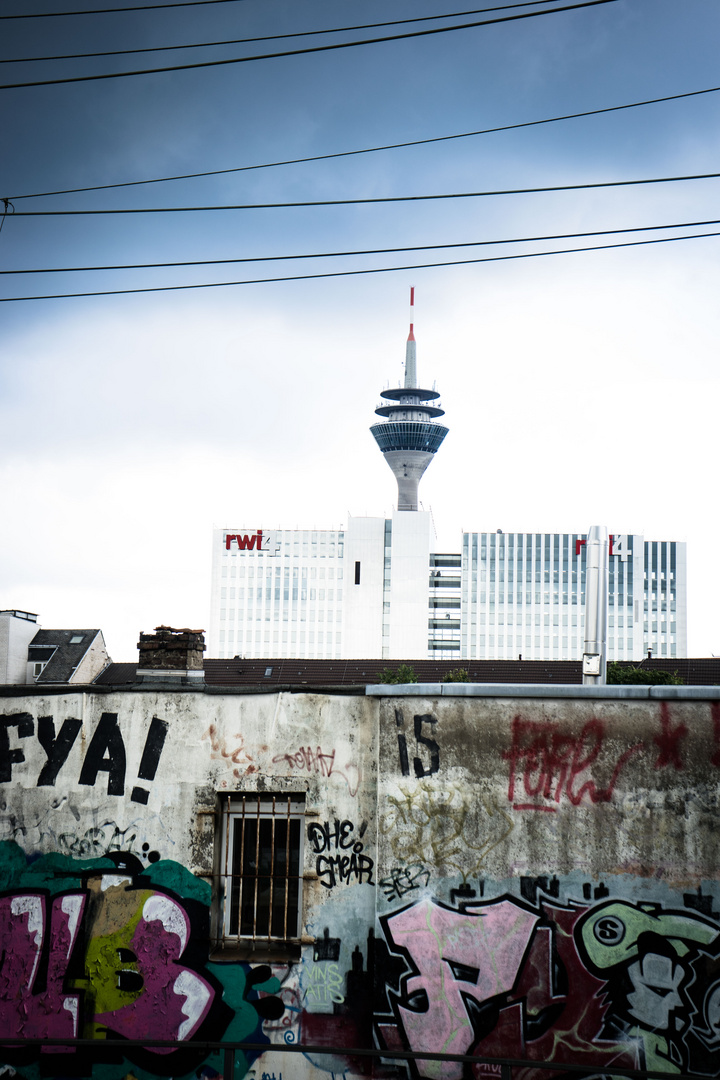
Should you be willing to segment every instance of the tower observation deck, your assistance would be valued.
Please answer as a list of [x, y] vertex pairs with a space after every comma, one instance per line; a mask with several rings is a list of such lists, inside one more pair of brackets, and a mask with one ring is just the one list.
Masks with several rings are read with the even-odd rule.
[[406, 352], [404, 386], [386, 390], [381, 393], [382, 401], [375, 411], [378, 416], [385, 418], [385, 422], [373, 425], [370, 430], [397, 480], [398, 486], [398, 511], [418, 511], [418, 483], [448, 432], [447, 428], [434, 421], [445, 414], [439, 403], [439, 394], [434, 390], [421, 389], [417, 385], [416, 360], [416, 344], [414, 336], [414, 288], [411, 288], [411, 320]]

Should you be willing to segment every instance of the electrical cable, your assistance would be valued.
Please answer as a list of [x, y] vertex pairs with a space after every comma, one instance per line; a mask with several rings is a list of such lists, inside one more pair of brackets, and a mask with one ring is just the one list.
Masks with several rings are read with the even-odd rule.
[[319, 30], [303, 31], [238, 39], [231, 39], [213, 42], [198, 42], [181, 45], [161, 46], [53, 56], [0, 59], [0, 64], [13, 63], [48, 62], [60, 60], [119, 56], [143, 53], [174, 51], [186, 49], [214, 47], [330, 34], [414, 23], [422, 23], [483, 13], [553, 3], [557, 0], [525, 0], [525, 2], [497, 5], [493, 7], [404, 19]]
[[0, 199], [3, 205], [2, 215], [0, 217], [0, 232], [1, 232], [6, 219], [9, 213], [14, 214], [15, 209], [13, 204], [8, 197]]
[[630, 227], [580, 232], [487, 240], [405, 246], [377, 249], [365, 249], [281, 255], [212, 259], [134, 264], [36, 268], [15, 270], [9, 269], [0, 269], [0, 275], [15, 275], [110, 271], [185, 267], [207, 265], [217, 266], [230, 264], [317, 259], [420, 251], [542, 242], [600, 236], [697, 227], [720, 224], [720, 218], [698, 221], [638, 227]]
[[212, 60], [148, 69], [40, 80], [0, 85], [0, 90], [17, 89], [112, 79], [144, 75], [223, 66], [331, 51], [387, 42], [447, 33], [467, 29], [550, 15], [578, 9], [618, 2], [618, 0], [581, 0], [581, 2], [569, 4], [556, 8], [513, 15], [508, 15], [488, 20], [480, 20], [448, 27], [437, 27], [363, 40], [320, 45], [274, 53], [219, 60]]
[[87, 210], [16, 211], [14, 217], [54, 217], [181, 213], [217, 211], [301, 208], [311, 208], [332, 206], [365, 205], [444, 200], [583, 190], [681, 182], [718, 178], [720, 173], [679, 176], [558, 185], [517, 189], [505, 189], [458, 193], [364, 198], [270, 203], [144, 208], [93, 209]]
[[38, 13], [10, 14], [0, 15], [0, 20], [21, 19], [33, 19], [51, 17], [75, 16], [92, 14], [121, 13], [133, 11], [143, 11], [147, 10], [156, 11], [165, 8], [171, 8], [200, 6], [204, 4], [215, 4], [233, 2], [238, 2], [238, 0], [176, 0], [176, 2], [164, 4], [149, 4], [116, 8], [91, 9], [79, 11], [69, 11]]
[[710, 88], [592, 110], [466, 132], [359, 149], [225, 169], [204, 171], [195, 173], [133, 181], [11, 196], [13, 199], [46, 197], [51, 196], [113, 189], [222, 175], [339, 158], [453, 140], [547, 124], [641, 107], [720, 91], [720, 87]]
[[656, 238], [637, 241], [625, 241], [620, 243], [541, 252], [534, 252], [423, 264], [417, 264], [394, 267], [377, 267], [368, 269], [292, 275], [273, 278], [255, 279], [227, 282], [199, 283], [187, 285], [163, 286], [56, 294], [16, 297], [0, 297], [0, 303], [38, 300], [59, 299], [190, 290], [318, 279], [385, 273], [513, 260], [641, 246], [720, 236], [720, 231], [676, 237]]

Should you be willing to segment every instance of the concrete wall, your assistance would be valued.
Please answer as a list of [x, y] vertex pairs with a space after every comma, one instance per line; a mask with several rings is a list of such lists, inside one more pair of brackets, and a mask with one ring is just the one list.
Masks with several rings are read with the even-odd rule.
[[[646, 688], [588, 693], [589, 688], [372, 687], [367, 696], [145, 690], [0, 696], [0, 1030], [35, 1038], [96, 1038], [97, 1052], [2, 1052], [21, 1076], [59, 1075], [211, 1078], [223, 1068], [220, 1055], [192, 1049], [199, 1039], [244, 1039], [268, 1044], [264, 1054], [244, 1057], [236, 1073], [266, 1080], [323, 1073], [366, 1076], [370, 1066], [350, 1051], [359, 1046], [512, 1057], [589, 1065], [605, 1073], [614, 1066], [720, 1074], [720, 916], [718, 781], [720, 774], [720, 691], [665, 688], [662, 699]], [[305, 795], [302, 943], [298, 957], [219, 949], [215, 940], [222, 802], [234, 791]], [[102, 1039], [114, 1036], [179, 1040], [179, 1051], [111, 1052]], [[419, 1060], [409, 1068], [414, 1076], [463, 1080], [463, 1066]], [[348, 1054], [282, 1057], [281, 1045], [347, 1046]], [[378, 1076], [406, 1076], [404, 1065], [376, 1063]], [[497, 1067], [477, 1064], [472, 1077], [496, 1075]], [[549, 1075], [527, 1067], [522, 1080]]]

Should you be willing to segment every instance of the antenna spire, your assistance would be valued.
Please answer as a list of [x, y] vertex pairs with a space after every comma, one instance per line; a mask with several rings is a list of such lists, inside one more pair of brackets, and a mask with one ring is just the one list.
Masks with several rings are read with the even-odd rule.
[[406, 348], [405, 373], [405, 377], [404, 384], [405, 388], [415, 388], [417, 384], [416, 361], [416, 344], [414, 334], [414, 287], [410, 288], [410, 325]]

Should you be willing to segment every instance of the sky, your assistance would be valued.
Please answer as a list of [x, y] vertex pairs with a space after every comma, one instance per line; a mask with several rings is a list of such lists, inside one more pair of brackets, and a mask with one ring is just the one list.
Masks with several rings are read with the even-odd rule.
[[[720, 172], [720, 93], [712, 92], [634, 108], [414, 146], [264, 168], [254, 166], [473, 132], [711, 89], [719, 82], [720, 8], [714, 0], [621, 0], [565, 11], [556, 2], [484, 12], [449, 0], [242, 0], [182, 7], [12, 19], [6, 16], [138, 6], [125, 0], [4, 0], [0, 41], [0, 197], [10, 200], [0, 239], [0, 607], [36, 612], [43, 627], [101, 627], [114, 661], [134, 660], [138, 635], [162, 624], [208, 629], [212, 528], [339, 527], [352, 515], [386, 516], [396, 500], [396, 482], [369, 433], [380, 391], [402, 379], [410, 285], [415, 287], [419, 384], [439, 388], [450, 432], [420, 485], [422, 505], [433, 513], [441, 550], [459, 551], [461, 530], [586, 531], [590, 525], [688, 544], [688, 653], [692, 656], [720, 655], [717, 480], [720, 237], [697, 234], [719, 232], [717, 178], [572, 190], [361, 204], [124, 214], [23, 216], [34, 211], [170, 208], [391, 198], [560, 187]], [[538, 12], [535, 17], [322, 52], [110, 79], [20, 87], [14, 84], [251, 56]], [[444, 19], [349, 32], [159, 52], [158, 48], [323, 30], [439, 15]], [[230, 169], [216, 176], [55, 195], [42, 193]], [[85, 296], [67, 295], [269, 279], [296, 280]], [[541, 253], [680, 236], [695, 239], [556, 254]], [[203, 266], [100, 270], [70, 268], [203, 261]], [[531, 238], [658, 226], [657, 231], [541, 240]], [[151, 51], [96, 58], [29, 60], [123, 49]]]

